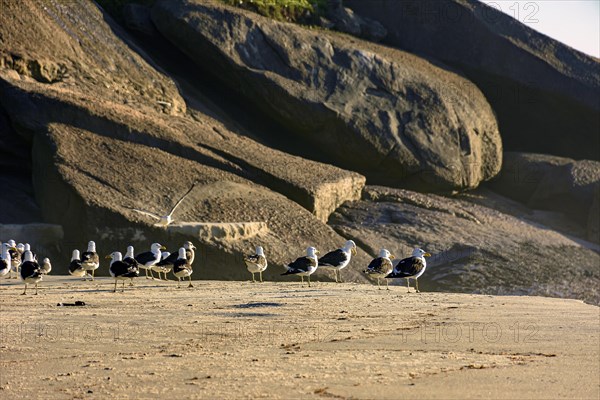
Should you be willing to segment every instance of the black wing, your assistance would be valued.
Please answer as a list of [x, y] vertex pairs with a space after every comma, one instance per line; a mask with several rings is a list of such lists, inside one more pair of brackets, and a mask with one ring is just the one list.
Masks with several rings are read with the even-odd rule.
[[81, 256], [81, 262], [84, 263], [94, 263], [96, 264], [100, 262], [99, 257], [97, 253], [93, 252], [83, 252]]
[[387, 258], [379, 257], [374, 259], [373, 259], [364, 272], [367, 273], [383, 273], [392, 269], [392, 265], [391, 261]]
[[253, 255], [248, 255], [244, 256], [244, 261], [245, 261], [256, 264], [259, 262], [260, 256], [256, 254], [251, 254]]
[[71, 274], [76, 271], [79, 271], [83, 269], [82, 263], [81, 260], [76, 259], [76, 260], [71, 261], [70, 265], [69, 266], [69, 270]]
[[173, 272], [174, 274], [182, 271], [185, 269], [189, 269], [191, 267], [189, 267], [186, 259], [180, 259], [178, 258], [173, 264]]
[[175, 253], [171, 253], [169, 256], [164, 259], [160, 261], [155, 265], [160, 266], [174, 265], [178, 258], [178, 254], [176, 251]]
[[123, 259], [123, 262], [129, 264], [129, 265], [137, 268], [139, 265], [135, 258], [129, 257], [127, 257]]
[[297, 259], [293, 262], [288, 265], [288, 271], [281, 275], [286, 275], [295, 274], [299, 273], [306, 272], [312, 267], [316, 267], [318, 265], [316, 260], [313, 257], [301, 257]]
[[115, 261], [110, 265], [110, 270], [114, 275], [116, 277], [124, 277], [133, 278], [139, 276], [139, 272], [138, 268], [122, 261]]
[[156, 260], [156, 255], [150, 251], [148, 252], [141, 253], [135, 256], [135, 260], [139, 263], [143, 265], [145, 265], [149, 262]]
[[9, 248], [9, 253], [12, 261], [16, 261], [21, 260], [21, 254], [16, 250], [10, 250]]
[[27, 262], [22, 263], [21, 268], [20, 266], [20, 271], [22, 279], [30, 278], [34, 278], [41, 275], [42, 274], [41, 269], [41, 268], [37, 262], [25, 261]]
[[336, 267], [341, 265], [348, 260], [348, 256], [341, 248], [336, 250], [328, 253], [323, 256], [318, 260], [319, 266], [327, 266]]
[[394, 269], [392, 276], [398, 278], [416, 276], [424, 267], [422, 259], [418, 257], [411, 257], [400, 260]]

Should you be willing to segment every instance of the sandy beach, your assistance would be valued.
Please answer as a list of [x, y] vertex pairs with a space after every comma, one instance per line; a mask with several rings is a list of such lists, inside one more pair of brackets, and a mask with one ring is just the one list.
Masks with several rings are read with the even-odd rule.
[[[403, 398], [439, 399], [489, 398], [498, 399], [599, 398], [600, 394], [600, 314], [598, 308], [578, 301], [535, 297], [509, 297], [440, 293], [406, 293], [406, 287], [393, 287], [389, 291], [362, 284], [313, 283], [313, 288], [301, 287], [300, 283], [195, 281], [193, 288], [176, 288], [176, 282], [137, 280], [134, 287], [125, 286], [125, 292], [112, 293], [113, 281], [103, 277], [87, 283], [68, 276], [46, 276], [40, 286], [39, 295], [20, 295], [24, 287], [19, 281], [3, 279], [1, 285], [0, 396], [4, 399], [37, 398], [49, 399], [86, 398], [268, 398], [279, 399], [316, 398], [390, 399]], [[57, 303], [86, 302], [80, 307], [57, 306]]]

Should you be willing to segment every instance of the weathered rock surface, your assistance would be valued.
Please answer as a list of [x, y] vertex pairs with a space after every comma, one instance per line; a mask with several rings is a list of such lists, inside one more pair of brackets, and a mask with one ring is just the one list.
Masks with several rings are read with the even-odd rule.
[[328, 155], [328, 162], [360, 172], [375, 182], [433, 190], [456, 190], [476, 187], [481, 181], [492, 178], [500, 168], [502, 147], [494, 115], [484, 97], [474, 85], [457, 75], [435, 66], [416, 56], [325, 32], [315, 32], [289, 24], [276, 22], [249, 12], [224, 6], [213, 1], [158, 1], [153, 8], [152, 17], [159, 31], [200, 65], [210, 69], [225, 83], [237, 90], [251, 101], [261, 99], [258, 106]]
[[566, 158], [537, 154], [508, 152], [504, 154], [503, 168], [497, 178], [489, 182], [488, 186], [498, 193], [521, 202], [532, 208], [546, 210], [559, 211], [572, 218], [578, 223], [588, 229], [588, 240], [595, 241], [594, 230], [594, 219], [590, 218], [594, 198], [600, 190], [600, 162], [588, 160], [577, 161]]
[[[56, 271], [65, 273], [70, 250], [84, 247], [87, 240], [96, 239], [100, 251], [110, 251], [131, 244], [141, 251], [154, 241], [162, 241], [173, 250], [185, 240], [200, 240], [198, 266], [206, 278], [247, 278], [240, 255], [262, 243], [271, 261], [273, 275], [280, 273], [278, 266], [303, 253], [308, 244], [327, 250], [338, 247], [346, 241], [323, 223], [331, 212], [346, 200], [359, 197], [365, 178], [357, 174], [276, 151], [229, 131], [223, 123], [196, 111], [191, 117], [173, 81], [157, 71], [133, 42], [124, 42], [128, 36], [91, 2], [39, 4], [31, 0], [4, 7], [1, 17], [0, 33], [3, 43], [0, 70], [0, 115], [8, 116], [9, 138], [17, 134], [24, 138], [32, 157], [27, 166], [32, 171], [34, 192], [42, 220], [63, 226], [65, 234], [62, 250], [64, 259], [55, 263]], [[242, 235], [224, 230], [218, 235], [189, 235], [152, 226], [154, 221], [131, 210], [135, 206], [162, 215], [195, 180], [201, 183], [173, 216], [179, 222], [204, 222], [231, 224], [259, 223], [268, 225], [254, 235]], [[67, 73], [51, 83], [44, 82], [26, 70], [15, 67], [15, 55], [20, 57], [65, 66]], [[363, 279], [361, 275], [349, 270], [347, 279]], [[11, 31], [10, 24], [20, 24], [30, 28]], [[53, 41], [47, 46], [40, 46], [44, 38]], [[27, 25], [33, 19], [40, 23]]]
[[[598, 60], [577, 51], [532, 29], [495, 8], [510, 6], [494, 2], [495, 9], [477, 0], [345, 0], [344, 4], [359, 14], [380, 21], [388, 31], [384, 43], [412, 52], [425, 55], [459, 68], [483, 91], [497, 115], [504, 145], [507, 150], [554, 154], [575, 158], [600, 160], [600, 126], [598, 94], [600, 90], [600, 64]], [[535, 18], [534, 11], [530, 7], [528, 17]]]
[[328, 0], [327, 5], [327, 18], [333, 22], [333, 26], [336, 30], [373, 41], [379, 42], [386, 37], [387, 31], [379, 22], [357, 15], [350, 9], [343, 6], [342, 0]]
[[598, 246], [575, 239], [548, 228], [522, 214], [520, 218], [506, 213], [500, 212], [464, 199], [456, 199], [389, 188], [366, 186], [362, 201], [347, 203], [330, 217], [330, 224], [342, 235], [359, 238], [361, 247], [374, 254], [383, 246], [399, 257], [408, 257], [414, 247], [422, 247], [435, 255], [429, 261], [427, 271], [420, 280], [420, 286], [429, 290], [459, 291], [466, 287], [482, 293], [552, 295], [579, 298], [598, 304], [600, 299], [597, 283], [600, 278]]

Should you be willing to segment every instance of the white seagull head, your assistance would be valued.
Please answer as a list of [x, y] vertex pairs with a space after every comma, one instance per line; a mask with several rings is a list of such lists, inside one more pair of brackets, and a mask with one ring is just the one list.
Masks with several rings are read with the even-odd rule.
[[190, 250], [196, 249], [196, 248], [192, 243], [191, 241], [186, 241], [183, 246], [185, 249]]
[[413, 250], [412, 256], [415, 257], [423, 258], [424, 257], [430, 257], [431, 255], [431, 254], [419, 248], [417, 248]]
[[112, 253], [106, 258], [110, 258], [112, 259], [111, 263], [112, 265], [112, 262], [121, 261], [122, 261], [122, 255], [120, 252], [116, 251]]
[[307, 248], [307, 256], [310, 257], [315, 258], [317, 254], [319, 254], [318, 250], [314, 247], [313, 248], [312, 246]]
[[178, 251], [178, 259], [187, 259], [186, 256], [186, 249], [184, 247], [180, 247]]
[[355, 242], [352, 240], [348, 240], [345, 244], [344, 248], [342, 249], [346, 252], [350, 252], [353, 254], [351, 255], [356, 255], [357, 252], [357, 248]]
[[31, 251], [25, 251], [24, 254], [24, 261], [27, 262], [27, 261], [32, 262], [34, 261], [33, 255]]
[[394, 259], [395, 257], [386, 249], [381, 249], [379, 255], [379, 257], [383, 258]]
[[166, 250], [166, 248], [160, 244], [158, 243], [153, 243], [151, 246], [151, 252], [155, 254], [161, 251], [162, 250]]
[[73, 250], [72, 255], [71, 261], [78, 260], [80, 259], [80, 254], [79, 250], [75, 249], [77, 250]]
[[89, 241], [88, 244], [87, 251], [90, 252], [96, 252], [96, 245], [94, 241]]
[[132, 246], [128, 246], [127, 249], [125, 256], [127, 258], [134, 258], [135, 254], [134, 251], [134, 247]]
[[261, 246], [256, 246], [256, 254], [260, 256], [265, 256], [264, 253], [263, 247]]

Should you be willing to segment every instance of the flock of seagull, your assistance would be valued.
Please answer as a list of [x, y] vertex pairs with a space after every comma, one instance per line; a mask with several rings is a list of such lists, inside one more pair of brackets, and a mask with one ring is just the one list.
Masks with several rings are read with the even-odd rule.
[[[118, 281], [122, 280], [122, 291], [124, 291], [125, 281], [129, 279], [129, 285], [133, 287], [133, 279], [140, 276], [140, 269], [144, 269], [147, 279], [155, 279], [154, 272], [158, 273], [158, 279], [162, 279], [161, 272], [167, 281], [167, 275], [170, 271], [178, 279], [178, 288], [182, 279], [189, 278], [189, 287], [193, 287], [191, 278], [196, 247], [188, 240], [175, 253], [169, 253], [160, 243], [152, 243], [150, 250], [136, 255], [133, 246], [128, 247], [124, 257], [121, 252], [115, 251], [105, 257], [110, 259], [109, 273], [115, 280], [114, 292], [116, 292]], [[0, 261], [0, 277], [9, 274], [9, 278], [18, 278], [12, 276], [14, 271], [25, 282], [24, 296], [30, 283], [35, 285], [35, 294], [37, 294], [38, 282], [53, 269], [49, 259], [45, 258], [39, 264], [36, 253], [32, 252], [29, 244], [16, 244], [14, 239], [2, 244], [2, 255]], [[363, 273], [377, 280], [378, 286], [381, 290], [380, 280], [384, 278], [389, 291], [388, 279], [399, 278], [406, 279], [408, 291], [410, 292], [410, 279], [415, 279], [415, 288], [418, 293], [418, 279], [426, 270], [426, 259], [430, 254], [417, 247], [410, 257], [394, 262], [395, 257], [386, 249], [381, 249], [379, 256], [373, 259]], [[310, 288], [310, 277], [318, 268], [334, 270], [335, 282], [342, 282], [341, 270], [348, 266], [352, 257], [358, 251], [354, 241], [348, 240], [343, 247], [318, 257], [319, 251], [314, 247], [308, 247], [305, 255], [286, 265], [286, 272], [280, 275], [295, 275], [300, 277], [302, 285], [306, 276]], [[69, 270], [69, 274], [88, 280], [94, 280], [95, 271], [100, 267], [100, 258], [96, 250], [95, 241], [89, 241], [86, 252], [80, 253], [78, 249], [73, 250]], [[262, 247], [257, 245], [255, 254], [243, 256], [247, 270], [252, 274], [252, 281], [256, 283], [255, 274], [259, 273], [259, 280], [263, 283], [262, 274], [267, 268], [268, 262]]]

